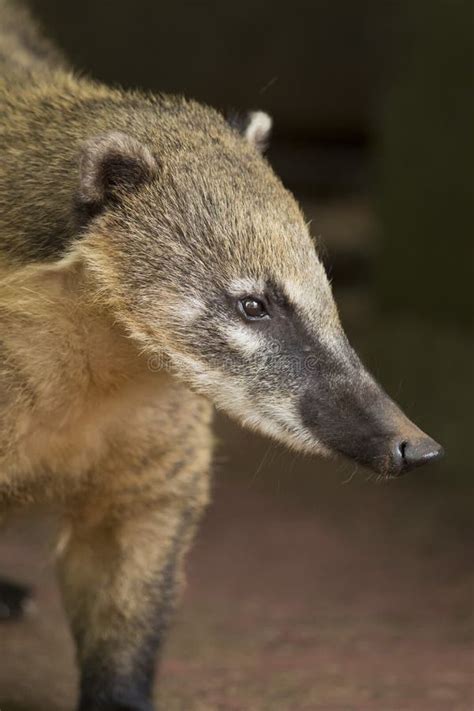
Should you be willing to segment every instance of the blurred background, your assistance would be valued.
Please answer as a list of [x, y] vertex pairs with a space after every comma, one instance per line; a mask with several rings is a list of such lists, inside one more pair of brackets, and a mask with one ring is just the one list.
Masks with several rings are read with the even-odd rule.
[[[329, 270], [345, 328], [369, 367], [411, 418], [446, 447], [446, 460], [393, 482], [378, 483], [364, 470], [346, 462], [305, 459], [244, 431], [219, 415], [213, 503], [189, 560], [188, 588], [167, 648], [163, 666], [163, 710], [182, 711], [469, 711], [474, 707], [472, 535], [472, 330], [472, 70], [472, 4], [464, 0], [324, 0], [201, 2], [31, 0], [30, 4], [76, 68], [111, 84], [184, 94], [226, 110], [266, 109], [276, 123], [268, 159], [302, 204]], [[34, 522], [15, 521], [0, 542], [0, 570], [37, 586], [37, 614], [17, 625], [2, 626], [0, 648], [0, 708], [4, 711], [59, 711], [70, 707], [75, 681], [71, 645], [60, 607], [48, 547], [50, 523], [40, 517]]]

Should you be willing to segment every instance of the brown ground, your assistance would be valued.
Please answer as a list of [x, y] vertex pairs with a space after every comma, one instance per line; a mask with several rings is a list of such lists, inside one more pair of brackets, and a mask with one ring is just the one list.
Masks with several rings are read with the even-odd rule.
[[[446, 539], [444, 524], [434, 539], [433, 519], [420, 499], [418, 513], [409, 480], [378, 486], [359, 475], [347, 483], [353, 469], [348, 465], [297, 460], [264, 441], [241, 433], [225, 422], [220, 428], [228, 443], [216, 475], [214, 502], [189, 561], [189, 584], [162, 666], [163, 709], [177, 711], [468, 711], [473, 708], [472, 588], [466, 563], [467, 547], [459, 534]], [[21, 623], [1, 626], [0, 711], [62, 711], [71, 708], [75, 677], [71, 646], [48, 557], [46, 532], [51, 525], [40, 518], [33, 523], [17, 521], [0, 544], [0, 570], [37, 585], [37, 614]]]

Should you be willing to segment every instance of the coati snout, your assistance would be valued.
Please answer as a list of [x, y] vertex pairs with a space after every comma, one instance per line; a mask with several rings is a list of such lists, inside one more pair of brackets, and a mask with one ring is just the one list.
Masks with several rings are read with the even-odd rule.
[[[311, 379], [308, 389], [301, 399], [301, 416], [307, 427], [316, 433], [330, 450], [346, 456], [382, 475], [397, 476], [428, 462], [440, 458], [443, 453], [442, 447], [424, 433], [405, 416], [396, 405], [364, 369], [358, 358], [353, 355], [340, 358], [339, 363], [323, 358], [321, 368], [326, 377]], [[333, 375], [326, 376], [328, 367]]]

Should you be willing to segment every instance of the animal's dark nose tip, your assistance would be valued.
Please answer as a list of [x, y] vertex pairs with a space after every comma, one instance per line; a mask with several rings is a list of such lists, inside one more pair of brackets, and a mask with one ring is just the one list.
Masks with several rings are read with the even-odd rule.
[[442, 446], [429, 437], [425, 437], [420, 439], [412, 441], [408, 440], [399, 441], [395, 445], [393, 453], [397, 468], [400, 474], [404, 473], [414, 468], [439, 459], [444, 455], [444, 450]]

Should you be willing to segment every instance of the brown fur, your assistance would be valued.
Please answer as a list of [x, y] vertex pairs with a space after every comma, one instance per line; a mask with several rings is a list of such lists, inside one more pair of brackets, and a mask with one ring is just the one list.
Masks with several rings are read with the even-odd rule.
[[[269, 117], [255, 112], [240, 132], [212, 109], [181, 98], [120, 91], [75, 76], [28, 20], [5, 0], [0, 0], [0, 18], [7, 18], [0, 33], [0, 455], [0, 514], [27, 503], [48, 501], [57, 508], [64, 522], [59, 561], [62, 590], [76, 641], [81, 672], [80, 711], [150, 711], [154, 665], [164, 629], [182, 582], [182, 560], [209, 495], [211, 400], [244, 423], [301, 450], [313, 452], [340, 451], [384, 473], [399, 473], [408, 461], [403, 453], [413, 438], [418, 464], [434, 453], [435, 444], [404, 417], [363, 368], [344, 336], [326, 276], [297, 204], [260, 155], [270, 127]], [[244, 316], [242, 303], [249, 297], [269, 309], [258, 323]]]

